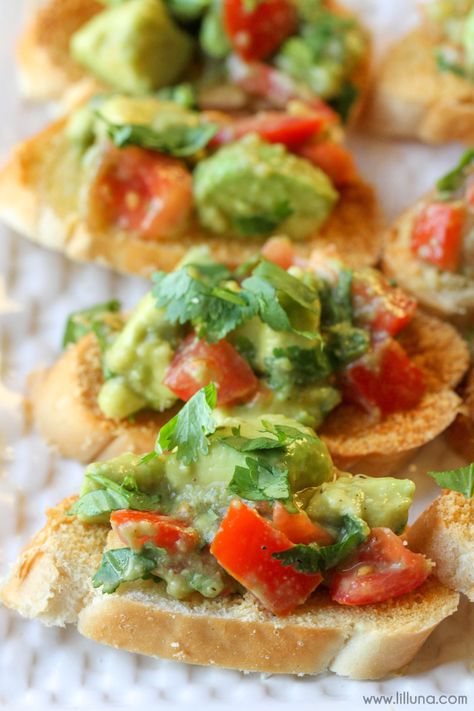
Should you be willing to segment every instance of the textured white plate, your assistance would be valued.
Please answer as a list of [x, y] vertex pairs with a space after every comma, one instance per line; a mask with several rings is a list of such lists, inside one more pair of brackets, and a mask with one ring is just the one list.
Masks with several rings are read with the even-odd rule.
[[[128, 708], [152, 704], [162, 708], [181, 705], [241, 706], [265, 708], [297, 703], [300, 708], [364, 708], [363, 695], [382, 694], [395, 696], [378, 704], [382, 708], [396, 708], [395, 692], [417, 694], [470, 694], [470, 703], [474, 705], [474, 683], [472, 677], [474, 626], [473, 607], [463, 603], [461, 611], [441, 625], [403, 675], [381, 682], [353, 682], [329, 674], [315, 678], [265, 677], [215, 669], [203, 669], [129, 654], [93, 644], [71, 630], [46, 629], [36, 622], [26, 621], [9, 611], [0, 608], [0, 705], [10, 708], [52, 709], [63, 708], [93, 709]], [[34, 367], [51, 362], [58, 352], [65, 316], [71, 311], [115, 295], [131, 306], [148, 286], [139, 279], [117, 277], [96, 267], [71, 265], [59, 256], [44, 251], [0, 227], [0, 314], [1, 364], [0, 415], [0, 575], [4, 575], [20, 548], [43, 522], [45, 508], [78, 489], [82, 468], [75, 463], [60, 461], [28, 427], [21, 406], [26, 374]], [[415, 199], [458, 157], [459, 147], [436, 149], [398, 143], [385, 143], [359, 135], [351, 140], [361, 167], [369, 179], [378, 186], [387, 220]], [[18, 100], [14, 81], [13, 44], [20, 25], [21, 3], [0, 0], [0, 85], [2, 89], [0, 132], [0, 156], [2, 160], [15, 140], [34, 131], [46, 118], [45, 110], [25, 106]], [[360, 11], [370, 27], [377, 29], [377, 51], [414, 21], [413, 3], [408, 0], [353, 0], [347, 3]], [[416, 507], [419, 511], [436, 491], [423, 473], [430, 465], [442, 467], [445, 462], [456, 463], [442, 442], [436, 442], [420, 454], [411, 472], [419, 484]]]

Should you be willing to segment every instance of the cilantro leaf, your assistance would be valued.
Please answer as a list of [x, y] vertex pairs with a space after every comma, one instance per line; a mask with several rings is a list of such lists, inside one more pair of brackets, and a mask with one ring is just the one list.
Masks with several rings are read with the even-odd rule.
[[325, 333], [326, 345], [326, 350], [333, 369], [338, 370], [366, 353], [370, 345], [370, 338], [368, 333], [363, 329], [355, 327], [347, 322], [343, 322], [330, 327]]
[[351, 269], [345, 268], [340, 268], [338, 276], [337, 282], [334, 286], [322, 279], [319, 285], [319, 295], [321, 303], [321, 321], [324, 326], [330, 326], [345, 321], [352, 322], [352, 289], [353, 273]]
[[256, 300], [244, 293], [232, 290], [221, 284], [233, 278], [231, 273], [224, 265], [212, 264], [187, 264], [177, 271], [169, 273], [159, 272], [153, 275], [154, 287], [152, 292], [156, 299], [157, 308], [165, 308], [165, 317], [168, 322], [181, 324], [190, 323], [200, 338], [204, 337], [210, 343], [219, 341], [238, 326], [255, 315], [257, 309]]
[[112, 124], [99, 114], [101, 120], [106, 123], [108, 136], [117, 147], [121, 148], [131, 145], [136, 145], [144, 148], [161, 152], [175, 157], [184, 158], [190, 157], [204, 149], [216, 133], [218, 129], [217, 125], [210, 123], [201, 123], [196, 125], [174, 124], [160, 130], [156, 130], [149, 126], [137, 124]]
[[462, 493], [467, 498], [474, 496], [474, 463], [469, 464], [469, 465], [452, 470], [437, 472], [431, 471], [427, 474], [434, 479], [440, 487], [448, 489]]
[[267, 420], [261, 420], [263, 428], [262, 434], [269, 433], [275, 436], [272, 438], [263, 436], [261, 437], [248, 438], [240, 434], [240, 427], [233, 430], [233, 436], [228, 436], [219, 438], [221, 442], [240, 452], [252, 452], [285, 448], [290, 444], [296, 441], [318, 441], [317, 437], [311, 435], [297, 428], [273, 423]]
[[211, 383], [196, 393], [172, 419], [161, 428], [156, 443], [156, 450], [159, 454], [177, 448], [176, 456], [186, 464], [196, 461], [201, 454], [206, 455], [209, 448], [207, 436], [215, 431], [216, 425], [212, 412], [216, 405], [217, 399], [217, 392], [215, 384]]
[[437, 181], [436, 186], [440, 199], [444, 200], [448, 200], [452, 198], [454, 193], [461, 187], [465, 176], [465, 170], [474, 160], [474, 149], [467, 149], [464, 153], [456, 166], [449, 172]]
[[92, 578], [92, 583], [95, 588], [102, 587], [104, 593], [111, 594], [119, 587], [121, 583], [134, 581], [140, 579], [148, 579], [154, 577], [153, 572], [159, 564], [166, 560], [167, 554], [165, 550], [147, 542], [140, 553], [133, 551], [129, 548], [123, 548], [106, 551], [103, 555], [100, 567]]
[[458, 76], [458, 77], [465, 78], [467, 77], [467, 73], [465, 68], [460, 64], [449, 59], [446, 53], [442, 50], [439, 49], [435, 51], [435, 56], [437, 68], [440, 72], [451, 72]]
[[262, 260], [249, 277], [242, 282], [242, 287], [255, 297], [260, 318], [274, 330], [279, 331], [291, 331], [308, 338], [317, 338], [320, 334], [314, 330], [309, 331], [301, 327], [300, 323], [292, 322], [290, 315], [296, 304], [304, 308], [313, 319], [319, 321], [320, 309], [320, 304], [317, 292], [280, 267], [266, 260]]
[[269, 374], [268, 384], [274, 391], [294, 384], [304, 385], [316, 382], [324, 379], [333, 371], [322, 340], [315, 347], [307, 349], [296, 346], [290, 346], [286, 348], [274, 348], [272, 357], [265, 359], [266, 370]]
[[233, 222], [236, 230], [241, 234], [247, 236], [257, 235], [262, 235], [270, 232], [277, 228], [282, 222], [293, 214], [293, 210], [288, 202], [286, 201], [276, 206], [274, 212], [270, 213], [261, 213], [251, 216], [245, 216], [235, 217]]
[[276, 553], [272, 555], [285, 566], [291, 566], [300, 572], [311, 574], [327, 571], [340, 563], [359, 545], [369, 536], [369, 528], [363, 520], [357, 517], [345, 514], [342, 518], [342, 526], [338, 540], [335, 544], [321, 547], [316, 544], [300, 544], [286, 550]]
[[328, 103], [340, 116], [343, 123], [347, 123], [348, 119], [349, 119], [351, 110], [359, 95], [359, 91], [356, 85], [349, 81], [346, 81], [342, 86], [337, 96], [331, 99]]
[[122, 304], [116, 300], [111, 300], [104, 303], [98, 304], [92, 307], [75, 312], [70, 315], [67, 321], [62, 341], [63, 348], [78, 342], [82, 338], [90, 332], [95, 332], [101, 345], [102, 345], [108, 332], [113, 329], [108, 328], [107, 323], [107, 318], [108, 314], [119, 312]]
[[264, 430], [273, 434], [278, 438], [280, 445], [285, 447], [294, 442], [303, 440], [311, 442], [318, 442], [319, 440], [317, 436], [310, 434], [295, 427], [273, 423], [267, 420], [262, 420]]
[[251, 457], [246, 457], [246, 467], [236, 465], [233, 477], [228, 486], [228, 491], [250, 501], [273, 500], [289, 500], [291, 496], [291, 492], [288, 477], [288, 470], [279, 468], [267, 463], [260, 459], [255, 459]]
[[101, 487], [90, 491], [81, 496], [72, 506], [69, 511], [72, 514], [77, 515], [80, 520], [87, 521], [107, 521], [111, 511], [122, 509], [131, 509], [141, 511], [156, 510], [160, 502], [160, 496], [146, 494], [140, 491], [133, 477], [127, 476], [121, 485], [108, 477], [98, 474], [88, 473], [86, 477]]

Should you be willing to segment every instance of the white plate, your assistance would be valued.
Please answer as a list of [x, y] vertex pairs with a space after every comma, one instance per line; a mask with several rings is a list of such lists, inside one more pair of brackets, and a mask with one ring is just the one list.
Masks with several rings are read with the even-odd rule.
[[[473, 606], [463, 604], [461, 610], [439, 627], [404, 675], [380, 682], [354, 682], [327, 673], [316, 678], [266, 677], [216, 669], [200, 668], [133, 655], [96, 645], [71, 630], [46, 628], [35, 622], [25, 621], [12, 612], [0, 608], [0, 703], [9, 708], [134, 708], [137, 704], [178, 705], [272, 706], [297, 702], [300, 708], [365, 708], [363, 695], [382, 694], [394, 696], [378, 704], [381, 709], [400, 705], [394, 694], [442, 694], [469, 695], [474, 702], [472, 671], [474, 628]], [[0, 486], [0, 574], [4, 575], [19, 550], [44, 521], [44, 509], [77, 490], [82, 470], [76, 463], [60, 461], [27, 426], [21, 405], [26, 374], [34, 367], [51, 362], [57, 354], [66, 315], [73, 310], [117, 295], [126, 305], [132, 305], [148, 286], [143, 280], [118, 277], [97, 267], [74, 265], [0, 228], [0, 257], [3, 276], [0, 293], [0, 335], [2, 347], [2, 385], [0, 389], [1, 465]], [[350, 139], [364, 173], [379, 187], [381, 200], [388, 220], [422, 193], [459, 156], [459, 147], [435, 148], [384, 142], [361, 136]], [[17, 98], [13, 67], [13, 43], [20, 24], [18, 3], [0, 0], [0, 36], [2, 104], [0, 127], [0, 154], [3, 158], [14, 141], [38, 128], [45, 119], [45, 110], [23, 106]], [[347, 3], [360, 11], [371, 28], [377, 28], [378, 48], [414, 22], [413, 4], [407, 0], [353, 0]], [[423, 473], [429, 465], [442, 467], [444, 462], [456, 463], [442, 442], [436, 442], [420, 454], [412, 471], [418, 483], [417, 510], [433, 497], [435, 489]]]

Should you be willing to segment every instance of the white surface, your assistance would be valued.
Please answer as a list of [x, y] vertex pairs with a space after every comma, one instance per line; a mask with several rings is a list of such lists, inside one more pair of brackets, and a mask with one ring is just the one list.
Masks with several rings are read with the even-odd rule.
[[[363, 695], [409, 692], [413, 694], [470, 694], [471, 709], [474, 702], [472, 671], [474, 628], [473, 606], [463, 605], [462, 610], [441, 625], [403, 676], [377, 683], [348, 681], [329, 674], [316, 678], [264, 677], [214, 669], [203, 669], [137, 656], [95, 645], [71, 630], [48, 629], [0, 608], [0, 704], [8, 708], [54, 709], [59, 708], [102, 709], [156, 705], [161, 708], [183, 704], [257, 707], [264, 708], [298, 703], [299, 708], [364, 708]], [[146, 289], [146, 283], [134, 278], [120, 278], [96, 267], [71, 265], [59, 256], [43, 251], [0, 227], [0, 258], [4, 290], [0, 289], [0, 336], [2, 347], [0, 403], [1, 452], [0, 463], [0, 575], [6, 574], [8, 564], [43, 521], [45, 508], [78, 489], [82, 468], [74, 463], [61, 461], [28, 429], [20, 406], [26, 373], [34, 366], [51, 362], [57, 354], [65, 317], [71, 311], [115, 295], [131, 306]], [[390, 144], [359, 136], [351, 138], [361, 169], [378, 187], [387, 220], [415, 200], [459, 155], [459, 147], [432, 148], [396, 143]], [[20, 3], [0, 0], [0, 83], [2, 90], [0, 133], [0, 158], [15, 141], [41, 125], [46, 112], [20, 104], [14, 81], [12, 45], [19, 26]], [[413, 4], [408, 0], [354, 0], [345, 3], [359, 9], [371, 28], [377, 27], [380, 47], [414, 21]], [[413, 471], [418, 484], [417, 510], [433, 496], [434, 488], [423, 472], [431, 465], [441, 467], [449, 456], [443, 443], [438, 441], [421, 454]], [[395, 708], [395, 704], [382, 703], [379, 708]]]

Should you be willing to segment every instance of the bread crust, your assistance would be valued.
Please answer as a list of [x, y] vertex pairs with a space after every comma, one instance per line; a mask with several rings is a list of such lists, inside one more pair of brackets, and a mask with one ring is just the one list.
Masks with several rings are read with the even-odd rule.
[[407, 533], [407, 540], [410, 548], [423, 553], [436, 563], [436, 575], [447, 586], [452, 589], [465, 594], [474, 603], [474, 498], [466, 498], [460, 493], [452, 491], [444, 491], [417, 520]]
[[436, 267], [422, 262], [411, 252], [411, 239], [418, 205], [436, 200], [436, 193], [432, 190], [419, 203], [405, 211], [394, 223], [383, 239], [382, 269], [406, 291], [414, 295], [422, 307], [443, 318], [448, 318], [454, 323], [460, 326], [469, 321], [474, 314], [474, 280], [456, 274], [440, 272]]
[[[344, 470], [375, 475], [384, 475], [395, 470], [412, 456], [418, 448], [435, 437], [452, 423], [460, 408], [460, 398], [452, 390], [462, 377], [468, 366], [467, 346], [452, 326], [420, 312], [403, 334], [401, 341], [410, 356], [424, 371], [428, 391], [420, 404], [412, 410], [393, 414], [379, 421], [354, 406], [341, 405], [328, 417], [320, 431], [321, 436], [328, 446], [336, 465]], [[103, 380], [100, 364], [100, 353], [94, 336], [90, 335], [70, 347], [52, 367], [31, 376], [30, 387], [33, 419], [43, 436], [64, 455], [85, 463], [99, 458], [104, 459], [128, 450], [143, 454], [153, 448], [158, 429], [175, 412], [157, 413], [145, 412], [130, 422], [107, 420], [97, 406], [97, 395]]]
[[[344, 607], [331, 602], [325, 592], [317, 592], [308, 603], [287, 618], [277, 618], [261, 608], [251, 595], [219, 600], [207, 600], [197, 597], [189, 601], [178, 601], [167, 597], [161, 586], [147, 581], [122, 585], [116, 593], [108, 596], [91, 588], [90, 580], [104, 547], [104, 526], [88, 526], [65, 514], [70, 502], [66, 502], [49, 513], [49, 521], [23, 553], [1, 593], [3, 603], [29, 617], [36, 617], [49, 624], [76, 623], [80, 632], [91, 639], [123, 649], [184, 662], [264, 672], [314, 674], [330, 669], [339, 674], [357, 679], [381, 678], [409, 662], [433, 628], [457, 609], [459, 597], [432, 577], [418, 590], [389, 602], [357, 608]], [[78, 575], [73, 576], [76, 549], [84, 554]], [[64, 610], [65, 601], [72, 596], [76, 605]], [[42, 584], [38, 594], [33, 593], [39, 580]]]
[[383, 60], [370, 88], [362, 123], [370, 130], [379, 134], [399, 138], [416, 138], [427, 143], [434, 144], [457, 140], [468, 143], [474, 142], [474, 84], [449, 72], [441, 72], [437, 69], [434, 54], [436, 43], [424, 27], [418, 27], [391, 47]]
[[451, 446], [462, 456], [469, 462], [474, 461], [474, 369], [471, 368], [467, 378], [461, 389], [461, 395], [463, 399], [463, 405], [460, 413], [457, 417], [452, 426], [447, 430], [447, 438]]
[[[136, 274], [148, 277], [157, 269], [171, 271], [191, 247], [206, 243], [216, 260], [235, 266], [247, 260], [259, 250], [264, 242], [260, 239], [217, 236], [206, 231], [195, 220], [184, 235], [172, 238], [147, 241], [112, 228], [102, 232], [90, 227], [80, 214], [77, 196], [80, 191], [80, 162], [65, 133], [66, 117], [52, 124], [36, 136], [18, 145], [10, 160], [0, 173], [0, 217], [11, 227], [42, 246], [61, 252], [75, 261], [90, 261], [111, 267], [119, 272]], [[370, 265], [377, 261], [381, 247], [380, 215], [375, 194], [372, 188], [359, 179], [341, 189], [339, 201], [327, 221], [313, 238], [295, 244], [296, 252], [306, 256], [314, 247], [334, 244], [344, 259], [354, 266]]]

